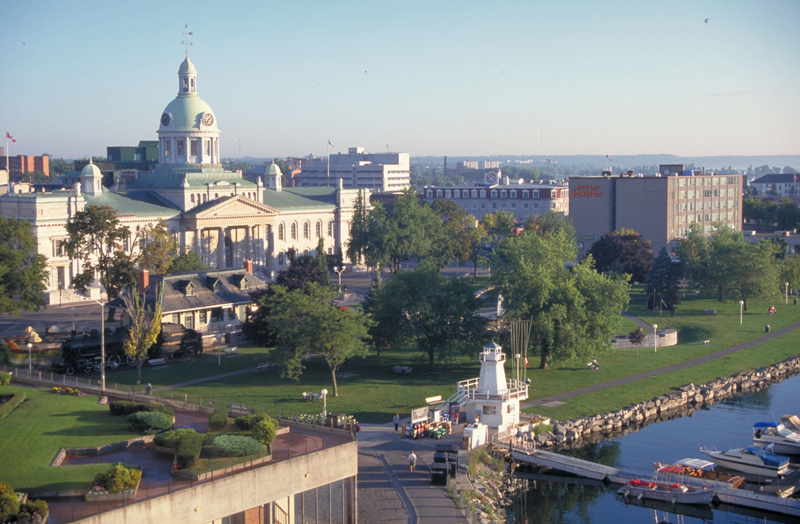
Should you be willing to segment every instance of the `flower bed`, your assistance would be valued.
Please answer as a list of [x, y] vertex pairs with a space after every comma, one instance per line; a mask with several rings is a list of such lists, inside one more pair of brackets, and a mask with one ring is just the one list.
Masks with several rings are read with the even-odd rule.
[[97, 474], [94, 480], [92, 488], [86, 493], [85, 498], [86, 502], [100, 502], [124, 500], [132, 500], [136, 496], [141, 479], [141, 472], [138, 468], [124, 466], [120, 463], [113, 467], [107, 472], [102, 472]]
[[81, 397], [87, 395], [76, 388], [66, 387], [52, 387], [51, 392], [58, 394], [62, 394]]

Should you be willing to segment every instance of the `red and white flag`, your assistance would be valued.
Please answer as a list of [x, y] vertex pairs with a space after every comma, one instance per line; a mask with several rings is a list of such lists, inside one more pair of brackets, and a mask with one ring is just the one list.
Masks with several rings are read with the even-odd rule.
[[16, 140], [8, 131], [6, 132], [7, 138], [12, 140], [12, 142], [16, 142]]
[[529, 363], [527, 357], [524, 357], [525, 362], [525, 366], [528, 367]]
[[610, 161], [608, 162], [612, 162], [611, 158], [607, 155], [606, 154], [606, 158]]

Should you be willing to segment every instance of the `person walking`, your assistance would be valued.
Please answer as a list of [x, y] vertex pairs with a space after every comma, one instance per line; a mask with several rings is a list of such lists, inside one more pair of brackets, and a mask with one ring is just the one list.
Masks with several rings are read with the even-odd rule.
[[397, 433], [399, 428], [400, 421], [399, 414], [395, 414], [392, 421], [393, 421], [395, 429], [395, 433]]
[[410, 467], [410, 471], [413, 472], [415, 468], [415, 464], [417, 459], [417, 457], [412, 449], [412, 451], [408, 457]]

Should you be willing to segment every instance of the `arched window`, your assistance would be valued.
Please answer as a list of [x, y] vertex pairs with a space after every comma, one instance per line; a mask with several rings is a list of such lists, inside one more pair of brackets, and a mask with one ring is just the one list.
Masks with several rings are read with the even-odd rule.
[[328, 235], [329, 237], [333, 237], [334, 233], [334, 223], [333, 221], [329, 221], [328, 224]]
[[188, 80], [187, 78], [183, 78], [183, 91], [186, 92], [188, 91]]
[[318, 221], [317, 220], [315, 230], [316, 228], [316, 236], [317, 238], [321, 238], [322, 236], [322, 226], [321, 221]]
[[193, 193], [190, 197], [190, 199], [191, 203], [195, 203], [195, 196]]
[[202, 198], [203, 202], [206, 202], [207, 200], [207, 195], [205, 194], [203, 194]]
[[217, 199], [219, 198], [219, 194], [217, 193], [215, 193], [214, 198]]
[[303, 235], [304, 239], [309, 239], [310, 237], [310, 224], [306, 221], [303, 225]]
[[278, 240], [283, 241], [285, 240], [285, 235], [284, 224], [282, 223], [278, 225]]
[[291, 239], [296, 240], [297, 238], [297, 225], [296, 223], [292, 223], [291, 226]]

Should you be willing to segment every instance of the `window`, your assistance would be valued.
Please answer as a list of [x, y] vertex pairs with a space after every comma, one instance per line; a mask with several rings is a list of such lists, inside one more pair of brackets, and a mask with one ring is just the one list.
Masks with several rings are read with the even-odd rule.
[[284, 265], [284, 253], [280, 253], [278, 257], [278, 261], [280, 266]]
[[55, 243], [54, 250], [55, 256], [60, 257], [66, 256], [65, 255], [65, 247], [64, 249], [65, 240], [56, 240]]
[[482, 414], [485, 415], [495, 415], [496, 413], [496, 406], [491, 405], [489, 406], [482, 406]]
[[176, 324], [180, 324], [180, 313], [173, 313], [172, 316], [172, 323]]
[[221, 308], [215, 308], [211, 309], [211, 322], [220, 322], [224, 320], [224, 316], [223, 309]]
[[436, 196], [437, 198], [441, 198], [443, 195], [443, 191], [441, 190], [436, 190]]
[[171, 139], [165, 139], [164, 142], [164, 150], [165, 156], [170, 156], [171, 154]]
[[528, 199], [529, 197], [529, 191], [527, 190], [523, 190], [522, 193], [522, 198], [524, 199]]
[[199, 324], [207, 324], [208, 322], [208, 318], [207, 311], [203, 310], [199, 312]]
[[184, 155], [185, 153], [185, 146], [184, 141], [179, 139], [177, 142], [177, 154], [180, 155]]
[[239, 319], [243, 321], [246, 320], [247, 316], [247, 312], [246, 305], [239, 305], [239, 309], [238, 316], [239, 314]]
[[500, 198], [507, 198], [507, 191], [505, 190], [501, 190], [500, 193]]
[[497, 209], [498, 205], [497, 203], [492, 203], [492, 209]]
[[306, 240], [310, 238], [310, 224], [306, 221], [303, 226], [303, 236]]
[[491, 198], [497, 198], [497, 194], [498, 194], [497, 190], [493, 190], [490, 192]]
[[453, 193], [453, 198], [460, 198], [460, 190], [454, 190]]
[[198, 153], [198, 140], [190, 140], [190, 145], [191, 155], [197, 155]]
[[283, 225], [282, 223], [278, 225], [278, 239], [281, 241], [285, 240], [284, 223]]
[[486, 190], [480, 190], [480, 197], [482, 198], [486, 198]]
[[433, 196], [433, 191], [431, 190], [426, 190], [426, 197], [428, 198], [432, 198]]
[[323, 237], [322, 236], [322, 225], [320, 221], [317, 221], [315, 228], [316, 237], [319, 238]]
[[527, 203], [523, 203], [523, 207], [524, 209], [528, 209], [529, 204]]
[[190, 197], [190, 199], [191, 203], [195, 203], [195, 196], [193, 193]]
[[185, 296], [193, 296], [194, 294], [194, 287], [190, 282], [185, 288]]
[[187, 329], [193, 329], [194, 325], [194, 320], [193, 316], [194, 316], [192, 312], [189, 312], [185, 314], [184, 319], [185, 320], [184, 324]]
[[471, 198], [476, 198], [478, 197], [478, 193], [477, 190], [472, 190], [471, 193]]
[[481, 203], [481, 209], [485, 209], [486, 208], [486, 204], [485, 203]]
[[533, 190], [532, 194], [532, 198], [538, 199], [539, 197], [539, 190]]
[[452, 197], [452, 193], [451, 190], [446, 190], [445, 193], [445, 198], [450, 198]]
[[183, 78], [183, 92], [187, 92], [188, 90], [188, 80], [187, 78]]
[[291, 226], [291, 239], [296, 240], [297, 238], [297, 225], [296, 223], [292, 223]]
[[517, 198], [517, 191], [515, 190], [511, 190], [510, 193], [510, 198]]
[[206, 140], [205, 142], [204, 140], [205, 146], [205, 154], [206, 156], [210, 156], [212, 154], [210, 153], [211, 147], [211, 140]]
[[334, 226], [333, 228], [334, 224], [333, 221], [329, 221], [328, 224], [328, 236], [332, 237], [333, 236]]

